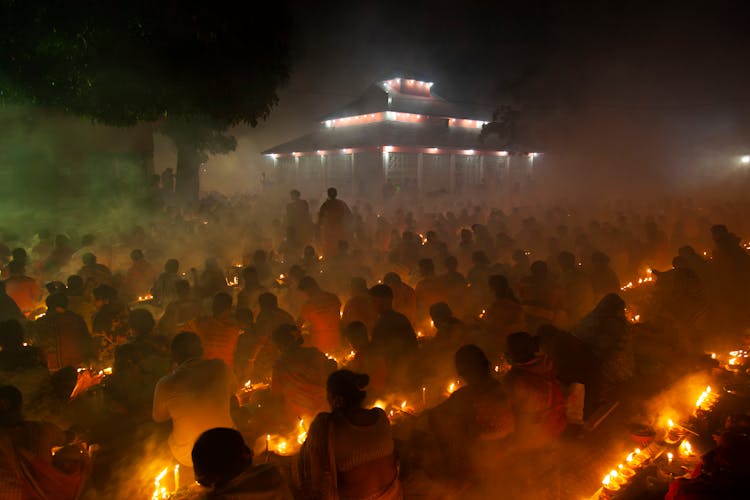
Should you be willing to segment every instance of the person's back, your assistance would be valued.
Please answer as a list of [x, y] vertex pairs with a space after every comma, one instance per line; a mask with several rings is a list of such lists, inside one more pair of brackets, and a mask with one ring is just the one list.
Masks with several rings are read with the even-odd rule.
[[234, 366], [234, 355], [238, 338], [242, 330], [231, 316], [232, 298], [227, 293], [217, 293], [213, 301], [213, 315], [199, 318], [189, 322], [185, 326], [185, 330], [196, 333], [201, 339], [204, 350], [204, 358], [209, 359], [221, 359], [229, 366]]
[[24, 274], [23, 267], [17, 268], [12, 261], [10, 268], [11, 270], [11, 275], [4, 283], [6, 293], [17, 305], [20, 310], [26, 315], [32, 312], [35, 308], [39, 306], [42, 296], [42, 288], [36, 280]]
[[333, 352], [339, 348], [341, 344], [340, 328], [341, 310], [341, 302], [335, 294], [317, 289], [309, 294], [307, 302], [303, 306], [300, 315], [300, 319], [309, 326], [310, 334], [310, 344], [324, 352]]
[[372, 347], [376, 350], [388, 354], [392, 354], [398, 357], [402, 357], [416, 352], [418, 344], [416, 334], [411, 324], [406, 316], [398, 312], [392, 310], [381, 313], [377, 320], [372, 332]]
[[[215, 359], [201, 359], [200, 343], [193, 333], [181, 333], [173, 340], [172, 347], [173, 358], [179, 363], [175, 371], [159, 380], [154, 391], [153, 418], [157, 423], [172, 419], [172, 430], [168, 442], [174, 457], [183, 465], [192, 467], [191, 451], [196, 440], [206, 430], [218, 427], [234, 428], [230, 413], [230, 400], [237, 388], [237, 383], [230, 369], [223, 361]], [[189, 344], [189, 348], [183, 349], [182, 344]]]
[[311, 416], [324, 407], [325, 403], [325, 381], [327, 377], [337, 367], [335, 362], [326, 358], [324, 354], [314, 347], [299, 347], [293, 351], [282, 354], [274, 366], [272, 380], [272, 391], [283, 395], [287, 414], [291, 418]]
[[44, 351], [49, 369], [56, 370], [66, 366], [80, 367], [93, 358], [93, 342], [85, 321], [76, 313], [66, 310], [59, 311], [49, 310], [45, 316], [35, 321], [34, 328], [36, 342]]
[[170, 338], [180, 331], [186, 323], [199, 317], [202, 311], [202, 305], [200, 301], [191, 297], [177, 299], [169, 303], [159, 321], [158, 329], [161, 334]]
[[185, 326], [185, 331], [192, 331], [199, 335], [204, 345], [205, 351], [205, 357], [208, 359], [220, 359], [231, 366], [233, 363], [233, 356], [238, 336], [243, 332], [232, 319], [218, 318], [211, 316], [205, 316], [189, 322]]
[[552, 443], [563, 431], [567, 424], [564, 405], [564, 397], [554, 374], [552, 365], [545, 355], [535, 355], [537, 348], [533, 339], [525, 332], [512, 334], [508, 339], [508, 348], [512, 363], [511, 369], [505, 377], [503, 381], [506, 388], [515, 418], [515, 444], [521, 449], [537, 449]]

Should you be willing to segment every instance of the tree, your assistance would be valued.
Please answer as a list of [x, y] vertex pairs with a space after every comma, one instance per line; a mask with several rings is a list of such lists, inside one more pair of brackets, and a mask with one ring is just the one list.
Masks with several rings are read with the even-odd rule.
[[0, 25], [4, 33], [0, 40], [0, 103], [24, 103], [60, 109], [104, 124], [125, 127], [144, 122], [155, 123], [174, 141], [178, 151], [177, 188], [185, 201], [197, 200], [200, 165], [209, 153], [224, 153], [235, 149], [236, 141], [223, 133], [231, 126], [243, 123], [254, 126], [268, 115], [278, 100], [277, 89], [289, 78], [290, 16], [283, 2], [258, 2], [219, 0], [208, 2], [199, 0], [115, 1], [80, 0], [72, 7], [66, 2], [51, 0], [0, 0]]

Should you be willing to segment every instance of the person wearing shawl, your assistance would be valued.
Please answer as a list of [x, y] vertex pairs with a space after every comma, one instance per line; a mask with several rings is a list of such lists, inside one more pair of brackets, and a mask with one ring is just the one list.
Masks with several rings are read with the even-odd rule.
[[202, 497], [206, 500], [292, 500], [293, 498], [288, 486], [275, 466], [270, 464], [253, 464], [253, 453], [247, 446], [241, 434], [236, 430], [228, 428], [214, 428], [206, 431], [197, 438], [192, 450], [192, 458], [196, 480], [201, 485], [210, 490]]
[[284, 412], [288, 422], [295, 422], [300, 418], [311, 418], [324, 409], [326, 404], [325, 389], [326, 378], [337, 368], [336, 362], [327, 358], [324, 354], [314, 347], [302, 347], [302, 337], [297, 327], [293, 325], [282, 324], [273, 334], [273, 341], [281, 355], [273, 366], [271, 392], [283, 397]]
[[586, 316], [574, 329], [572, 333], [590, 347], [600, 367], [603, 384], [610, 386], [622, 383], [632, 378], [635, 369], [634, 350], [631, 331], [625, 313], [625, 303], [619, 295], [611, 293], [604, 296], [591, 313]]
[[295, 482], [300, 492], [299, 498], [324, 500], [335, 499], [399, 500], [403, 498], [403, 492], [398, 476], [398, 468], [394, 453], [394, 444], [389, 419], [381, 408], [363, 408], [369, 376], [344, 370], [332, 373], [327, 382], [327, 398], [332, 411], [319, 413], [311, 425], [305, 442], [302, 446], [298, 460], [293, 469]]

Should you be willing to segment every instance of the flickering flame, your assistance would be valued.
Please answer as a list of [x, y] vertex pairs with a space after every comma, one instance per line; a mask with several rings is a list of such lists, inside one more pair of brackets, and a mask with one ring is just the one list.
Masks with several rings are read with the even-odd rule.
[[151, 300], [154, 298], [152, 294], [145, 294], [147, 295], [139, 296], [137, 300], [139, 302], [143, 302]]
[[307, 435], [307, 433], [304, 426], [304, 420], [300, 417], [298, 428], [299, 426], [299, 431], [297, 437], [297, 443], [301, 445], [305, 442]]
[[[675, 424], [674, 423], [672, 419], [668, 419], [668, 426], [670, 429], [674, 427]], [[637, 450], [638, 453], [641, 450]]]
[[733, 366], [737, 364], [738, 361], [736, 357], [733, 357], [729, 359], [728, 364]]
[[162, 486], [161, 482], [164, 478], [168, 472], [169, 467], [165, 467], [156, 477], [154, 481], [154, 490], [152, 494], [152, 500], [156, 500], [165, 499], [169, 498], [169, 494], [166, 487]]
[[485, 317], [486, 311], [484, 308], [479, 316], [480, 319], [483, 319]]
[[112, 375], [113, 371], [113, 368], [111, 367], [106, 367], [100, 371], [100, 374], [105, 375]]
[[626, 463], [631, 463], [633, 461], [634, 453], [631, 452], [631, 453], [627, 455], [626, 459]]
[[449, 386], [448, 387], [448, 392], [449, 394], [453, 394], [459, 385], [458, 382], [451, 382]]
[[693, 452], [692, 446], [690, 442], [686, 440], [681, 443], [681, 444], [679, 448], [680, 454], [684, 456], [692, 456]]
[[711, 353], [711, 357], [712, 359], [716, 359], [717, 356], [716, 353]]
[[406, 401], [403, 401], [400, 407], [402, 411], [404, 411], [406, 407], [407, 403]]
[[385, 402], [381, 400], [376, 400], [373, 406], [374, 407], [383, 410], [385, 409], [386, 404]]
[[248, 380], [244, 385], [245, 388], [248, 388], [252, 386], [252, 381], [250, 380]]
[[669, 452], [668, 454], [667, 452], [668, 463], [671, 464], [673, 460], [674, 456], [673, 453]]
[[609, 475], [610, 474], [606, 475], [602, 481], [602, 485], [605, 487], [607, 487], [610, 485], [611, 479]]

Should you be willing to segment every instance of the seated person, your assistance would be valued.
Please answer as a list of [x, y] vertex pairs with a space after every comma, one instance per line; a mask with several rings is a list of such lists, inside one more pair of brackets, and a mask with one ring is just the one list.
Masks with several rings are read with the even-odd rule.
[[387, 369], [386, 358], [372, 349], [368, 337], [367, 329], [364, 323], [356, 321], [349, 324], [345, 329], [345, 337], [355, 354], [351, 361], [347, 364], [347, 368], [358, 373], [367, 373], [370, 377], [370, 385], [373, 394], [383, 394], [386, 389], [387, 375]]
[[239, 432], [228, 428], [214, 428], [204, 432], [196, 441], [192, 450], [192, 458], [196, 481], [203, 486], [212, 489], [206, 495], [206, 500], [232, 499], [255, 500], [292, 500], [291, 492], [276, 467], [269, 464], [252, 465], [253, 453], [247, 446]]
[[196, 440], [203, 432], [216, 427], [234, 427], [230, 412], [230, 407], [238, 386], [231, 370], [223, 361], [216, 359], [203, 359], [203, 350], [199, 336], [190, 332], [182, 332], [172, 340], [171, 349], [173, 361], [177, 366], [172, 373], [163, 377], [156, 385], [153, 401], [153, 420], [158, 423], [172, 420], [172, 431], [167, 442], [174, 457], [183, 466], [192, 467], [191, 451]]
[[67, 441], [65, 433], [55, 425], [45, 422], [25, 420], [22, 413], [23, 400], [21, 392], [14, 386], [0, 386], [0, 496], [10, 499], [53, 498], [63, 500], [74, 500], [80, 494], [83, 483], [83, 477], [87, 457], [80, 448], [73, 447], [63, 450], [53, 457], [51, 448], [65, 445]]
[[545, 447], [555, 441], [565, 429], [566, 425], [564, 398], [554, 374], [552, 365], [546, 356], [537, 353], [538, 347], [536, 340], [525, 332], [517, 332], [509, 336], [507, 340], [508, 355], [511, 363], [511, 369], [505, 377], [504, 382], [515, 419], [514, 446], [521, 450], [537, 450]]
[[11, 319], [0, 323], [0, 371], [18, 371], [30, 368], [46, 367], [47, 365], [43, 352], [37, 347], [29, 345], [24, 341], [24, 330], [21, 324], [17, 320]]
[[[482, 350], [474, 345], [464, 345], [456, 352], [454, 359], [456, 372], [464, 384], [445, 401], [428, 412], [430, 427], [438, 443], [447, 473], [458, 479], [468, 479], [474, 475], [481, 463], [482, 448], [489, 447], [497, 449], [497, 441], [505, 439], [514, 432], [515, 423], [509, 400], [501, 383], [492, 377], [491, 364]], [[485, 442], [488, 446], [477, 447], [480, 441]], [[472, 450], [477, 451], [475, 455], [469, 455]]]
[[33, 323], [35, 343], [43, 349], [46, 357], [48, 367], [52, 370], [56, 370], [66, 366], [80, 367], [85, 365], [94, 358], [94, 345], [86, 324], [83, 318], [77, 314], [68, 310], [68, 297], [63, 293], [54, 293], [46, 298], [47, 313]]
[[[367, 375], [356, 374], [348, 370], [340, 370], [330, 375], [326, 384], [327, 396], [331, 411], [318, 414], [311, 425], [305, 442], [302, 446], [297, 464], [300, 482], [299, 486], [305, 498], [385, 499], [403, 499], [394, 452], [394, 444], [390, 423], [385, 412], [378, 408], [367, 409], [362, 406], [367, 394], [364, 390], [370, 380]], [[328, 448], [333, 443], [333, 449]]]
[[337, 367], [336, 362], [329, 359], [315, 347], [302, 347], [303, 340], [299, 329], [293, 325], [282, 325], [273, 334], [273, 342], [281, 353], [273, 368], [271, 389], [272, 393], [282, 396], [285, 410], [285, 415], [289, 422], [295, 422], [300, 418], [307, 420], [323, 410], [326, 404], [325, 385], [327, 378]]

